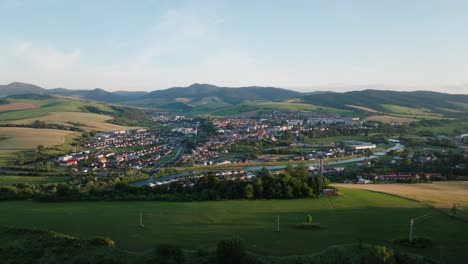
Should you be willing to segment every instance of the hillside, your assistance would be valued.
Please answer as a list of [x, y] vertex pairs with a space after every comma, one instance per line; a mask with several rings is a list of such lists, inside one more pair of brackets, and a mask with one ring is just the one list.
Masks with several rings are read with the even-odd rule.
[[0, 97], [11, 96], [9, 95], [26, 94], [40, 94], [45, 93], [48, 91], [45, 89], [35, 85], [17, 82], [14, 82], [7, 85], [0, 85]]
[[0, 86], [0, 96], [8, 96], [20, 94], [44, 94], [56, 96], [76, 97], [81, 99], [99, 101], [110, 103], [116, 103], [125, 105], [140, 106], [156, 108], [161, 108], [169, 110], [190, 111], [197, 108], [206, 109], [214, 109], [226, 107], [246, 101], [276, 101], [300, 97], [305, 94], [285, 89], [270, 87], [256, 87], [258, 86], [233, 88], [223, 87], [207, 84], [194, 84], [187, 87], [176, 87], [149, 92], [133, 91], [123, 91], [111, 92], [98, 88], [91, 90], [76, 90], [63, 88], [45, 89], [31, 84], [15, 83]]
[[[452, 110], [465, 111], [468, 100], [468, 95], [457, 95], [426, 91], [405, 92], [376, 90], [365, 90], [363, 91], [356, 91], [341, 93], [333, 93], [317, 94], [303, 97], [303, 100], [309, 103], [317, 105], [340, 108], [356, 109], [356, 106], [361, 107], [366, 107], [368, 111], [376, 111], [385, 112], [389, 111], [389, 107], [393, 105], [414, 108], [423, 108], [438, 112]], [[392, 111], [397, 109], [390, 109], [393, 113], [399, 111]]]
[[98, 88], [91, 90], [75, 90], [63, 88], [45, 89], [35, 85], [18, 82], [0, 86], [0, 96], [8, 96], [19, 99], [24, 94], [63, 96], [123, 105], [161, 109], [168, 111], [180, 111], [200, 113], [210, 113], [215, 111], [234, 112], [230, 108], [248, 104], [287, 102], [292, 104], [291, 109], [297, 108], [297, 103], [305, 103], [317, 107], [346, 111], [350, 111], [371, 114], [390, 114], [405, 118], [439, 118], [443, 116], [461, 116], [468, 108], [468, 95], [458, 95], [426, 91], [405, 92], [395, 91], [373, 90], [355, 91], [342, 93], [326, 92], [312, 92], [302, 93], [286, 89], [271, 87], [261, 87], [255, 86], [234, 88], [195, 83], [187, 87], [175, 87], [150, 92], [134, 91], [123, 91], [111, 92]]

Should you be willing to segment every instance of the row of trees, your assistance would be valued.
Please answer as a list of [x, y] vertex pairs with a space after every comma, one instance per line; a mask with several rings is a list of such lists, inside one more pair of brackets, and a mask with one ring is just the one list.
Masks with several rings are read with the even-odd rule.
[[294, 168], [289, 165], [283, 173], [273, 174], [266, 169], [262, 169], [254, 180], [249, 181], [241, 180], [226, 180], [217, 178], [213, 173], [201, 178], [192, 186], [177, 182], [171, 184], [158, 186], [153, 188], [148, 186], [135, 187], [125, 183], [117, 183], [113, 189], [104, 189], [91, 186], [85, 190], [76, 188], [66, 184], [62, 184], [46, 187], [32, 187], [28, 185], [19, 185], [0, 188], [0, 200], [23, 199], [35, 199], [45, 201], [105, 200], [164, 200], [181, 201], [247, 199], [288, 199], [308, 197], [321, 197], [324, 188], [328, 187], [329, 181], [320, 175], [311, 176], [305, 166], [298, 166]]

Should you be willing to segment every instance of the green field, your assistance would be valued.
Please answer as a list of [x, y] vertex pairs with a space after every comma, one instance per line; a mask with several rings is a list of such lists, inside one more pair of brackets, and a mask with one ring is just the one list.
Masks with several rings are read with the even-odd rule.
[[249, 103], [228, 107], [223, 109], [219, 109], [210, 113], [217, 116], [232, 115], [236, 115], [241, 114], [246, 112], [255, 111], [261, 113], [266, 113], [270, 112], [274, 110], [286, 110], [304, 112], [309, 111], [313, 111], [324, 112], [334, 114], [339, 114], [345, 116], [357, 116], [359, 115], [349, 110], [320, 106], [304, 103], [284, 102], [260, 102], [258, 103]]
[[423, 127], [419, 127], [411, 129], [411, 132], [429, 131], [435, 133], [433, 134], [437, 134], [456, 135], [453, 130], [457, 130], [465, 134], [468, 130], [468, 122], [459, 121], [461, 123], [443, 125], [439, 126]]
[[59, 182], [63, 182], [65, 181], [65, 177], [59, 177], [37, 176], [10, 176], [0, 175], [0, 185], [10, 185], [22, 183], [34, 184], [55, 183]]
[[[367, 243], [388, 245], [386, 241], [408, 235], [408, 219], [432, 212], [435, 217], [416, 225], [415, 235], [432, 237], [435, 244], [433, 248], [425, 249], [404, 249], [411, 252], [422, 254], [447, 263], [453, 263], [468, 257], [468, 239], [468, 223], [455, 220], [440, 212], [418, 202], [389, 195], [360, 190], [343, 189], [343, 197], [324, 199], [238, 201], [206, 202], [84, 202], [62, 203], [40, 203], [29, 201], [12, 201], [0, 203], [0, 225], [33, 228], [42, 228], [84, 237], [107, 236], [115, 240], [118, 246], [124, 249], [141, 252], [163, 242], [176, 244], [185, 248], [214, 247], [219, 240], [230, 235], [238, 235], [245, 239], [248, 249], [254, 252], [267, 255], [309, 254], [320, 251], [332, 245], [356, 242], [360, 239]], [[311, 214], [315, 221], [326, 227], [319, 229], [295, 229], [294, 225], [302, 222], [307, 214]], [[145, 228], [137, 227], [140, 210], [143, 214]], [[277, 216], [280, 216], [280, 232], [275, 231]]]

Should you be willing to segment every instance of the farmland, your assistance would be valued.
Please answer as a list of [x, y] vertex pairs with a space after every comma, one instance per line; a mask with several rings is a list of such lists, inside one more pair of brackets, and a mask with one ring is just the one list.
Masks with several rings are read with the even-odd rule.
[[461, 181], [463, 182], [436, 182], [429, 184], [365, 184], [367, 185], [359, 184], [338, 184], [335, 186], [368, 190], [396, 195], [416, 200], [442, 210], [448, 212], [453, 205], [457, 205], [460, 216], [468, 219], [468, 182]]
[[105, 122], [114, 118], [112, 116], [90, 113], [76, 112], [51, 112], [44, 116], [36, 118], [33, 118], [18, 120], [11, 123], [16, 124], [31, 124], [37, 120], [42, 121], [49, 124], [56, 124], [68, 126], [73, 126], [73, 124], [79, 124], [79, 127], [83, 129], [104, 131], [111, 130], [119, 130], [125, 129], [127, 128]]
[[[190, 249], [201, 247], [214, 247], [219, 240], [230, 235], [238, 235], [246, 240], [248, 250], [267, 255], [311, 254], [332, 245], [356, 242], [359, 238], [368, 243], [383, 244], [388, 240], [408, 235], [408, 219], [431, 212], [435, 215], [429, 221], [420, 223], [415, 230], [415, 235], [430, 236], [434, 241], [436, 249], [404, 249], [450, 263], [455, 260], [468, 257], [466, 250], [467, 245], [468, 223], [455, 220], [418, 202], [389, 195], [365, 191], [342, 188], [343, 197], [320, 199], [238, 201], [204, 202], [85, 202], [63, 203], [39, 203], [28, 201], [13, 201], [0, 203], [1, 225], [32, 228], [37, 227], [85, 237], [99, 236], [108, 236], [115, 240], [118, 246], [125, 249], [140, 252], [148, 249], [161, 242], [171, 243]], [[293, 228], [294, 225], [302, 222], [308, 213], [325, 228], [306, 230]], [[142, 212], [145, 228], [137, 228], [139, 212]], [[277, 215], [281, 217], [280, 232], [275, 231]], [[28, 219], [36, 219], [33, 223]]]
[[376, 115], [365, 118], [365, 120], [370, 121], [375, 121], [387, 123], [390, 122], [404, 123], [408, 123], [413, 122], [418, 120], [413, 118], [402, 117], [387, 115]]
[[77, 135], [77, 133], [63, 130], [45, 129], [22, 128], [14, 127], [0, 127], [0, 134], [7, 139], [0, 141], [0, 154], [35, 149], [40, 143], [46, 147], [63, 144], [69, 139]]
[[[4, 109], [0, 110], [0, 117], [1, 123], [6, 123], [17, 120], [32, 118], [36, 118], [45, 116], [51, 112], [82, 112], [85, 107], [93, 107], [101, 110], [107, 112], [114, 112], [111, 108], [104, 104], [96, 102], [84, 101], [74, 99], [58, 98], [52, 98], [50, 99], [43, 99], [39, 100], [33, 99], [19, 99], [11, 100], [12, 103], [32, 105], [34, 106], [34, 108], [26, 109]], [[4, 107], [9, 105], [3, 105]]]
[[28, 102], [15, 102], [17, 103], [12, 103], [0, 105], [0, 111], [5, 111], [18, 110], [35, 108], [37, 107], [33, 104]]
[[348, 110], [329, 107], [319, 106], [310, 104], [293, 102], [269, 102], [247, 103], [216, 110], [210, 113], [211, 114], [216, 116], [231, 115], [236, 115], [241, 114], [247, 112], [254, 111], [258, 113], [270, 112], [274, 110], [279, 110], [302, 111], [314, 111], [325, 112], [334, 114], [338, 114], [346, 116], [349, 115], [357, 115], [353, 112]]

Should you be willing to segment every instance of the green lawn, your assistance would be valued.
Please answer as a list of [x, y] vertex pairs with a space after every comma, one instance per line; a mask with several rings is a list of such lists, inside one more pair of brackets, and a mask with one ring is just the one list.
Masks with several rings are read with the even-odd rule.
[[[360, 190], [343, 189], [344, 197], [325, 199], [315, 199], [208, 202], [84, 202], [62, 203], [40, 203], [29, 201], [12, 201], [0, 203], [0, 225], [5, 225], [30, 228], [34, 227], [48, 229], [69, 234], [90, 237], [98, 235], [112, 237], [121, 248], [136, 251], [143, 251], [153, 247], [160, 242], [173, 243], [192, 250], [201, 247], [214, 247], [219, 240], [230, 235], [238, 235], [245, 239], [249, 250], [262, 254], [272, 255], [308, 254], [320, 251], [331, 245], [357, 242], [361, 238], [364, 242], [384, 245], [386, 240], [406, 236], [408, 232], [408, 222], [410, 218], [433, 212], [434, 216], [429, 220], [416, 225], [415, 235], [433, 237], [435, 244], [434, 248], [409, 251], [444, 260], [447, 264], [468, 257], [468, 239], [468, 223], [455, 220], [418, 202], [389, 195]], [[327, 228], [306, 230], [293, 228], [294, 224], [302, 222], [307, 214], [311, 214], [316, 222], [319, 222]], [[144, 228], [138, 227], [139, 212], [143, 212]], [[277, 216], [280, 216], [280, 232], [275, 231]]]
[[65, 181], [65, 177], [59, 177], [37, 176], [10, 176], [0, 175], [0, 185], [9, 185], [22, 183], [37, 184], [50, 183], [63, 182]]

